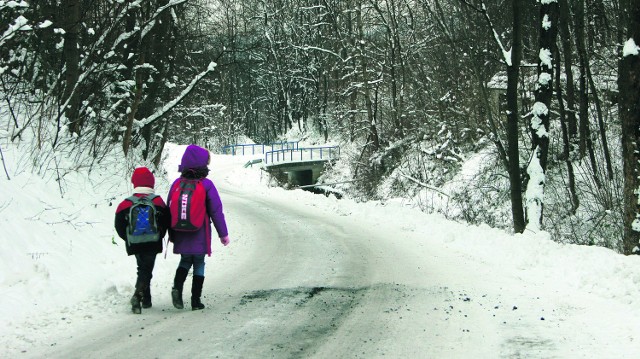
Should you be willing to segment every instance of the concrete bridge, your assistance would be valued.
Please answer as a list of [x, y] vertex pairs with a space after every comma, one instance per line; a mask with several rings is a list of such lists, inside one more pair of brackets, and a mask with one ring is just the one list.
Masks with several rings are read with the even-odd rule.
[[324, 170], [327, 163], [333, 162], [339, 158], [341, 149], [337, 146], [328, 146], [300, 148], [298, 142], [281, 142], [267, 145], [261, 144], [238, 144], [223, 147], [222, 152], [226, 154], [237, 155], [251, 155], [264, 154], [263, 159], [256, 159], [249, 162], [252, 165], [261, 162], [264, 169], [277, 179], [280, 183], [288, 183], [295, 186], [306, 186], [315, 184]]
[[324, 170], [327, 163], [333, 162], [339, 158], [340, 150], [339, 146], [327, 146], [325, 147], [315, 147], [275, 150], [266, 152], [264, 158], [263, 164], [265, 169], [281, 181], [286, 178], [286, 182], [295, 186], [302, 186], [315, 184]]

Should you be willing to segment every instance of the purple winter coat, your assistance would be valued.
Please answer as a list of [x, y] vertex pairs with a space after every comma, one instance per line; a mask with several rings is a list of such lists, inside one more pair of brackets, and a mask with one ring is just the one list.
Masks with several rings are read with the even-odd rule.
[[[211, 180], [207, 178], [202, 178], [201, 181], [206, 191], [206, 197], [207, 215], [209, 219], [204, 226], [197, 231], [193, 232], [186, 232], [169, 229], [169, 240], [173, 242], [173, 252], [176, 254], [184, 254], [195, 255], [204, 254], [211, 255], [211, 220], [217, 232], [219, 238], [227, 236], [228, 232], [223, 210], [222, 203], [217, 190], [215, 186]], [[209, 151], [196, 145], [190, 145], [186, 149], [179, 167], [179, 171], [183, 172], [189, 169], [207, 167], [209, 160]], [[180, 178], [178, 178], [173, 183], [169, 191], [167, 207], [171, 206], [171, 194]]]

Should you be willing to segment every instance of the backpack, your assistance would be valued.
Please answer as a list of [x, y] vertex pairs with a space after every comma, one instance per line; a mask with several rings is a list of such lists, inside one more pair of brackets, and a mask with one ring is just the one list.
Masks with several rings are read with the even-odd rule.
[[191, 180], [180, 178], [174, 187], [169, 199], [169, 206], [171, 217], [171, 229], [178, 231], [191, 232], [199, 230], [205, 224], [206, 210], [206, 191], [203, 184], [198, 180]]
[[132, 205], [129, 209], [128, 215], [127, 236], [127, 240], [130, 245], [142, 243], [154, 242], [159, 240], [159, 233], [156, 219], [157, 209], [153, 201], [159, 195], [149, 195], [141, 197], [133, 196], [126, 199], [132, 202]]

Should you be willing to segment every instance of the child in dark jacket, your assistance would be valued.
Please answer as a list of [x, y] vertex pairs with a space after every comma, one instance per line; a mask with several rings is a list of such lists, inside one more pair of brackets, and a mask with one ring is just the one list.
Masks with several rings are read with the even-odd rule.
[[182, 297], [183, 285], [188, 275], [190, 269], [193, 265], [193, 273], [191, 293], [191, 304], [192, 310], [205, 309], [201, 301], [201, 296], [204, 279], [205, 255], [211, 256], [211, 222], [213, 222], [218, 238], [224, 246], [229, 244], [228, 232], [223, 210], [222, 203], [217, 190], [212, 181], [206, 177], [209, 171], [208, 166], [210, 159], [209, 151], [196, 145], [189, 145], [183, 155], [179, 169], [181, 176], [175, 180], [170, 189], [167, 201], [170, 209], [172, 205], [172, 195], [174, 191], [180, 191], [180, 180], [197, 181], [201, 183], [206, 193], [206, 198], [204, 203], [206, 210], [204, 225], [196, 231], [188, 232], [169, 229], [169, 240], [174, 244], [173, 249], [174, 254], [182, 254], [175, 276], [172, 291], [172, 298], [174, 306], [178, 309], [184, 308]]
[[165, 235], [170, 222], [170, 214], [168, 208], [162, 198], [154, 194], [155, 177], [147, 167], [139, 167], [134, 170], [131, 180], [134, 187], [133, 196], [140, 198], [148, 196], [156, 196], [152, 201], [156, 208], [156, 214], [155, 219], [158, 231], [158, 237], [157, 241], [146, 242], [142, 243], [130, 243], [127, 239], [127, 232], [130, 226], [129, 219], [129, 211], [133, 205], [133, 203], [130, 197], [122, 201], [116, 209], [115, 220], [115, 228], [119, 236], [125, 241], [126, 249], [128, 255], [135, 255], [137, 263], [137, 278], [135, 286], [135, 292], [131, 299], [132, 312], [136, 314], [141, 314], [141, 308], [150, 308], [152, 305], [151, 299], [150, 284], [157, 254], [162, 252], [163, 248], [162, 240]]

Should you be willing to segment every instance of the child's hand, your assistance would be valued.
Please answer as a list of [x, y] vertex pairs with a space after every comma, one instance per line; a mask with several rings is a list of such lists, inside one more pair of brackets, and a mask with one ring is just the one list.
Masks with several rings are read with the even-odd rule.
[[225, 236], [220, 238], [220, 242], [225, 246], [227, 246], [228, 245], [230, 241], [229, 236]]

